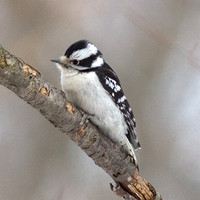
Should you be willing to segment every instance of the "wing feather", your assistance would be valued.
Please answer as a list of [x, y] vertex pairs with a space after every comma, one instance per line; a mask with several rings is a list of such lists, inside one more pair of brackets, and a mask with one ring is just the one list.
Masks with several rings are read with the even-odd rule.
[[96, 72], [102, 85], [116, 104], [122, 113], [124, 117], [124, 119], [127, 125], [127, 130], [126, 135], [130, 142], [134, 147], [136, 149], [140, 148], [140, 144], [137, 138], [136, 131], [136, 124], [134, 116], [131, 108], [125, 96], [119, 80], [116, 74], [109, 65], [105, 63], [104, 66], [100, 67], [99, 70], [97, 68]]

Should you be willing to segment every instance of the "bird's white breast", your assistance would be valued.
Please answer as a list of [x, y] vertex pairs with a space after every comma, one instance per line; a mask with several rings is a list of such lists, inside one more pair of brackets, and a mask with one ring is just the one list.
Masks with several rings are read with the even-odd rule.
[[95, 72], [83, 73], [79, 73], [69, 76], [69, 74], [64, 72], [61, 75], [61, 84], [62, 88], [66, 95], [69, 101], [79, 108], [86, 112], [87, 114], [92, 115], [91, 119], [98, 127], [104, 131], [104, 133], [109, 135], [113, 140], [118, 142], [124, 139], [126, 131], [126, 124], [124, 118], [122, 114], [114, 102], [106, 91], [101, 84]]

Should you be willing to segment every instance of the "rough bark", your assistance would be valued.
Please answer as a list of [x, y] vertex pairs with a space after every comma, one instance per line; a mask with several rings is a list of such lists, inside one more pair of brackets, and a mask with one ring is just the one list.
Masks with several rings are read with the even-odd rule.
[[56, 127], [62, 132], [69, 136], [86, 154], [94, 160], [95, 164], [102, 168], [107, 173], [111, 176], [116, 183], [116, 186], [111, 185], [111, 189], [118, 195], [125, 198], [127, 200], [131, 199], [136, 200], [149, 200], [162, 199], [160, 195], [156, 191], [152, 185], [139, 176], [139, 173], [136, 165], [132, 162], [130, 157], [126, 153], [121, 150], [119, 146], [115, 144], [101, 133], [96, 126], [89, 122], [84, 124], [80, 127], [82, 116], [81, 112], [69, 102], [67, 100], [64, 93], [54, 87], [44, 79], [38, 71], [19, 58], [12, 55], [0, 46], [0, 84], [1, 84], [14, 92], [18, 96], [37, 110]]

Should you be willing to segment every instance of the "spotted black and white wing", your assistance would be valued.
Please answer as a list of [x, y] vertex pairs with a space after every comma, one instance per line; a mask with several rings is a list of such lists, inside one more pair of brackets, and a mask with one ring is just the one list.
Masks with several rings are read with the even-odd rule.
[[136, 149], [140, 148], [140, 144], [137, 138], [136, 131], [136, 125], [134, 116], [130, 106], [125, 96], [121, 87], [120, 81], [115, 73], [109, 65], [105, 63], [103, 67], [99, 68], [96, 72], [99, 78], [99, 80], [104, 88], [108, 93], [122, 113], [124, 117], [125, 121], [127, 125], [127, 131], [126, 135], [130, 142], [133, 146]]

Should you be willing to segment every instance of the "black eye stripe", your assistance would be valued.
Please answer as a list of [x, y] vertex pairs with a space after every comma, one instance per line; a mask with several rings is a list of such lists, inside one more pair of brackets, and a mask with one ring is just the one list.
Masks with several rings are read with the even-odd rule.
[[91, 55], [91, 56], [83, 60], [81, 60], [79, 64], [80, 66], [91, 67], [92, 62], [97, 58], [97, 55]]
[[94, 60], [98, 59], [96, 58], [102, 55], [100, 51], [98, 51], [97, 54], [93, 55], [91, 55], [91, 56], [80, 61], [79, 64], [81, 66], [87, 67], [91, 67], [92, 64]]
[[70, 62], [75, 65], [79, 65], [79, 61], [75, 59]]

